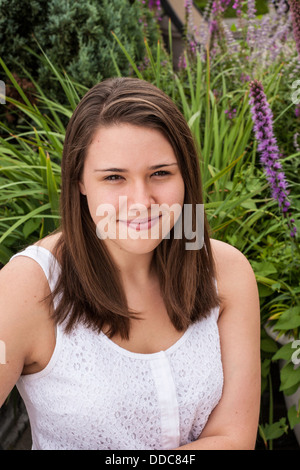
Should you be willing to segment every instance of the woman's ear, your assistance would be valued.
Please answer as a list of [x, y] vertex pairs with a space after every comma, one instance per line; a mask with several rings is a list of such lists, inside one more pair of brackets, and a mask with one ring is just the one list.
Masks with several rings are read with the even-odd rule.
[[79, 181], [78, 183], [80, 192], [82, 193], [80, 194], [86, 195], [86, 192], [85, 187], [82, 181]]

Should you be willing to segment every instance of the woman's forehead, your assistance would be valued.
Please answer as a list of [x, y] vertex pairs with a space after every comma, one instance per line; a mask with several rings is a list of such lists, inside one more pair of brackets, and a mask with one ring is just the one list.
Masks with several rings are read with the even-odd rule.
[[129, 170], [129, 166], [141, 163], [148, 167], [165, 164], [178, 163], [172, 147], [167, 138], [159, 131], [155, 129], [127, 124], [122, 124], [111, 126], [98, 128], [94, 135], [92, 141], [87, 150], [87, 156], [90, 163], [100, 165], [105, 169], [116, 166], [125, 170]]

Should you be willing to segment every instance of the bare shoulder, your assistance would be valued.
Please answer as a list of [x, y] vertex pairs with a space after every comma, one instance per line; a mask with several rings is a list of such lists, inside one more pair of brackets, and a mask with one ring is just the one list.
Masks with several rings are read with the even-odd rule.
[[54, 252], [54, 248], [61, 236], [61, 232], [56, 232], [58, 233], [54, 233], [47, 236], [42, 239], [38, 240], [34, 245], [43, 247], [50, 251], [52, 253]]
[[243, 295], [255, 295], [257, 298], [257, 285], [254, 272], [248, 259], [242, 252], [233, 246], [225, 242], [213, 239], [210, 239], [213, 256], [216, 268], [216, 274], [219, 293], [224, 300], [221, 307], [220, 311], [234, 301], [239, 293]]
[[[20, 255], [9, 261], [0, 271], [0, 299], [3, 299], [6, 295], [11, 298], [11, 302], [26, 303], [31, 299], [33, 301], [45, 291], [46, 279], [42, 269], [36, 261], [29, 257]], [[44, 290], [40, 288], [44, 286]]]
[[213, 255], [216, 263], [219, 267], [224, 269], [229, 268], [228, 263], [230, 263], [230, 265], [238, 263], [239, 264], [250, 267], [252, 269], [250, 264], [246, 256], [239, 250], [233, 246], [225, 242], [218, 240], [214, 239], [210, 239]]
[[[50, 292], [48, 281], [41, 266], [33, 259], [27, 256], [19, 255], [8, 262], [0, 271], [0, 320], [5, 321], [6, 324], [22, 324], [24, 329], [29, 328], [35, 325], [49, 314], [49, 306], [41, 302]], [[57, 240], [60, 234], [55, 234], [38, 241], [36, 245], [43, 246], [51, 251]]]
[[[49, 293], [49, 285], [43, 270], [37, 262], [28, 256], [19, 255], [8, 262], [0, 271], [0, 299], [5, 297], [6, 294], [11, 298], [11, 302], [21, 302], [23, 303], [36, 302]], [[61, 234], [56, 234], [45, 237], [34, 244], [34, 245], [41, 246], [51, 251], [52, 251], [60, 235]]]

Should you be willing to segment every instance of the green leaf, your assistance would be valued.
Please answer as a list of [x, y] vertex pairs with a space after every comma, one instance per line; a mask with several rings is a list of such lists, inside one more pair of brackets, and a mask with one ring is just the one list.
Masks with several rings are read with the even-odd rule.
[[256, 203], [252, 200], [250, 199], [248, 200], [247, 200], [241, 203], [241, 207], [248, 209], [255, 210], [257, 209]]
[[294, 394], [298, 391], [300, 384], [298, 384], [296, 383], [295, 385], [289, 388], [284, 390], [284, 394], [285, 396], [289, 396]]
[[297, 405], [293, 405], [293, 406], [289, 408], [288, 413], [288, 418], [290, 425], [291, 429], [292, 429], [296, 426], [294, 425], [300, 424], [300, 413], [299, 406], [297, 411], [296, 406]]
[[261, 364], [261, 373], [262, 377], [267, 377], [270, 372], [270, 369], [271, 363], [270, 359], [264, 359]]
[[300, 367], [294, 369], [295, 365], [290, 362], [287, 364], [281, 369], [280, 374], [281, 382], [280, 391], [287, 391], [292, 387], [297, 386], [295, 385], [300, 386]]
[[136, 74], [138, 78], [143, 79], [143, 77], [139, 70], [138, 69], [134, 61], [121, 42], [116, 34], [112, 31], [111, 32], [112, 34], [115, 39], [119, 45], [122, 51], [131, 65]]
[[220, 171], [212, 178], [204, 183], [204, 189], [206, 189], [217, 180], [222, 176], [231, 170], [244, 155], [245, 152], [243, 152], [238, 158], [233, 161], [227, 166]]
[[47, 155], [46, 163], [47, 167], [47, 182], [49, 201], [51, 206], [51, 210], [53, 214], [57, 214], [59, 209], [59, 199], [56, 182], [55, 179], [52, 169], [51, 163], [49, 155]]
[[289, 330], [300, 327], [300, 305], [297, 306], [293, 307], [292, 307], [283, 312], [274, 326], [274, 330]]
[[36, 208], [30, 212], [25, 214], [24, 216], [18, 217], [17, 218], [17, 222], [8, 228], [2, 235], [0, 239], [0, 244], [16, 229], [21, 225], [31, 218], [38, 214], [40, 214], [43, 212], [47, 212], [48, 209], [49, 211], [50, 205], [51, 204], [47, 203]]
[[29, 235], [35, 231], [40, 225], [40, 220], [36, 219], [37, 220], [31, 219], [30, 219], [24, 224], [23, 228], [23, 232], [25, 239], [27, 239]]
[[288, 426], [286, 423], [286, 418], [281, 418], [279, 421], [271, 424], [266, 424], [262, 426], [260, 426], [260, 431], [264, 437], [265, 442], [266, 441], [279, 438], [280, 437], [288, 431]]
[[272, 289], [267, 286], [260, 284], [258, 284], [259, 297], [261, 298], [268, 297], [268, 296], [273, 294], [273, 293]]
[[279, 282], [277, 282], [271, 285], [271, 289], [274, 291], [279, 291], [281, 287], [281, 283]]
[[28, 98], [22, 89], [22, 88], [18, 83], [14, 76], [7, 67], [2, 59], [0, 57], [0, 64], [3, 68], [7, 75], [18, 92], [22, 98], [29, 108], [32, 108], [32, 106]]
[[273, 263], [266, 261], [259, 262], [255, 261], [252, 262], [253, 269], [256, 271], [254, 272], [260, 275], [260, 276], [267, 277], [268, 275], [277, 273], [277, 270]]
[[292, 342], [286, 344], [279, 349], [277, 351], [272, 358], [272, 361], [276, 361], [277, 360], [282, 359], [286, 361], [290, 361], [293, 353], [294, 351], [291, 346], [292, 346]]
[[266, 338], [261, 340], [261, 350], [265, 352], [269, 352], [273, 353], [277, 351], [278, 349], [278, 348], [275, 341], [271, 338]]
[[198, 119], [200, 116], [201, 112], [199, 109], [197, 112], [192, 115], [188, 122], [189, 127], [192, 128], [193, 125], [197, 118]]
[[13, 255], [13, 253], [12, 251], [2, 244], [0, 246], [0, 264], [1, 262], [4, 266], [6, 264]]

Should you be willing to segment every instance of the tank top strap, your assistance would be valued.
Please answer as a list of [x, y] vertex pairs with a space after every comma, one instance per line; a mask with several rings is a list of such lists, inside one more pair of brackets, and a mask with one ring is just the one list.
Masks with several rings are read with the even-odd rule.
[[60, 266], [57, 260], [51, 252], [47, 249], [41, 246], [35, 245], [30, 245], [23, 250], [17, 253], [10, 258], [10, 260], [18, 256], [26, 256], [31, 258], [39, 264], [43, 271], [48, 281], [51, 292], [53, 291], [57, 281], [60, 270]]

